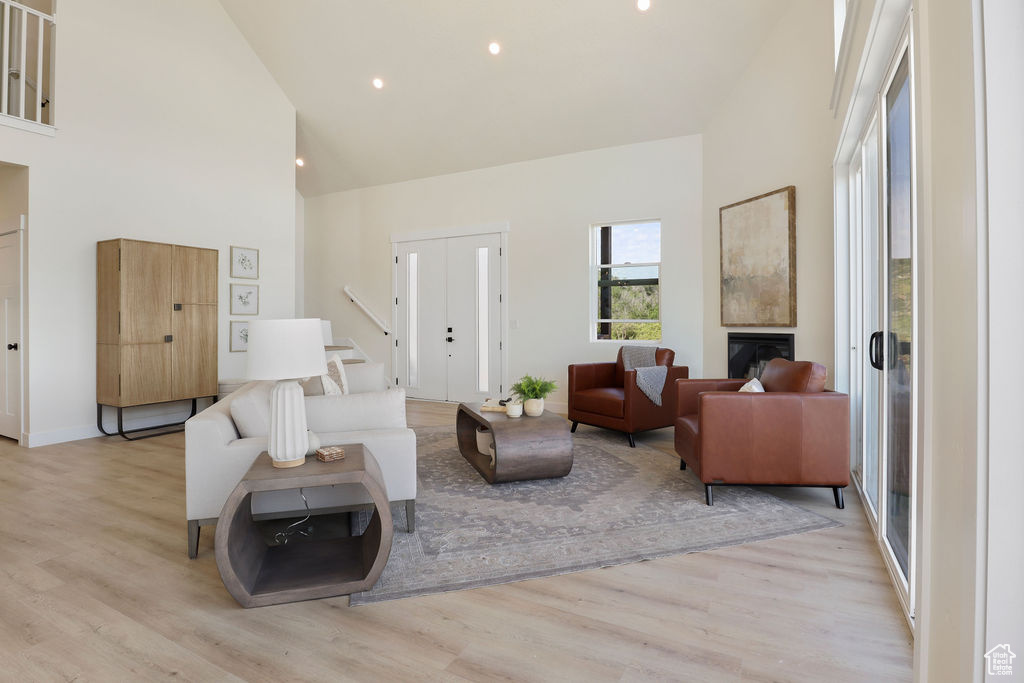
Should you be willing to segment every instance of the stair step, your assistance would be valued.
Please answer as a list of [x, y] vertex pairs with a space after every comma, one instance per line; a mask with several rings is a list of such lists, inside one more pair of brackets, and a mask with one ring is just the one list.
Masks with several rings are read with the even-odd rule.
[[353, 364], [358, 364], [367, 362], [363, 359], [355, 358], [346, 358], [342, 359], [342, 363], [346, 365]]
[[326, 351], [346, 351], [353, 350], [354, 346], [342, 345], [326, 345], [325, 348]]

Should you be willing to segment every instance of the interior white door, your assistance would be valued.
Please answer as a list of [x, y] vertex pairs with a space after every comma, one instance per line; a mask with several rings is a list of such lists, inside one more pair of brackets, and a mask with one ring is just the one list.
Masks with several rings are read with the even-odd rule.
[[498, 234], [447, 238], [447, 289], [448, 371], [447, 392], [448, 400], [466, 402], [480, 401], [498, 395], [500, 374], [500, 238]]
[[396, 281], [397, 317], [396, 323], [397, 363], [396, 372], [409, 397], [430, 400], [447, 400], [446, 283], [446, 240], [424, 240], [398, 244]]
[[[22, 353], [21, 334], [21, 298], [20, 294], [22, 225], [24, 221], [23, 215], [14, 224], [16, 229], [0, 236], [0, 355], [0, 423], [0, 435], [20, 440], [21, 430], [21, 357]], [[9, 223], [0, 223], [0, 233], [12, 228]]]
[[444, 238], [399, 243], [396, 254], [396, 376], [411, 398], [454, 401], [476, 401], [499, 395], [501, 387], [501, 279], [500, 234], [495, 233]]

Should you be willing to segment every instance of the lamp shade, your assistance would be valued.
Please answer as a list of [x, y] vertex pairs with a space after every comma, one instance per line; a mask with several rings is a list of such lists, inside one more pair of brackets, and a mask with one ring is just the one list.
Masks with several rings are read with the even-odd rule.
[[330, 320], [325, 320], [321, 319], [321, 323], [323, 339], [323, 343], [325, 347], [328, 346], [333, 345], [333, 338], [332, 325]]
[[326, 374], [327, 371], [320, 319], [286, 319], [282, 320], [253, 320], [249, 326], [248, 349], [248, 378], [255, 380], [277, 380], [307, 377]]

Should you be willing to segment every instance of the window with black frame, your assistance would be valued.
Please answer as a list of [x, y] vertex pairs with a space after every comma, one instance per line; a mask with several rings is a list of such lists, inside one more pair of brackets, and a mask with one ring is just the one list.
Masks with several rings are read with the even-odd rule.
[[593, 226], [593, 277], [595, 285], [592, 291], [596, 299], [594, 308], [595, 318], [592, 322], [596, 340], [638, 340], [657, 341], [661, 339], [660, 296], [660, 221], [645, 221], [641, 222]]

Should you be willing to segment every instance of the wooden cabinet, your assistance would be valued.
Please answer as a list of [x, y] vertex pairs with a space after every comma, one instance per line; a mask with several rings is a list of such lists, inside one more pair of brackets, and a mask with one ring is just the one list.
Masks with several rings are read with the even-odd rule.
[[115, 239], [97, 243], [97, 404], [122, 407], [217, 395], [217, 282], [218, 254], [216, 250], [123, 239]]

